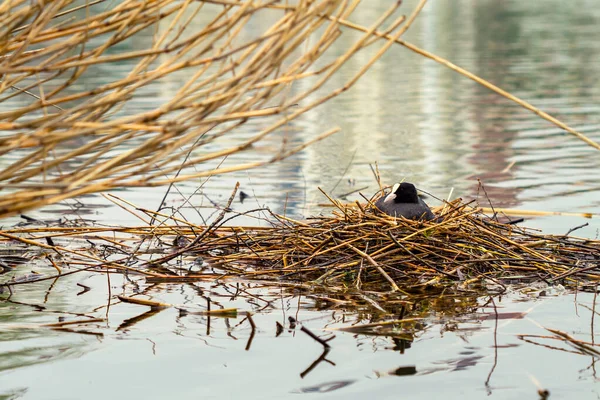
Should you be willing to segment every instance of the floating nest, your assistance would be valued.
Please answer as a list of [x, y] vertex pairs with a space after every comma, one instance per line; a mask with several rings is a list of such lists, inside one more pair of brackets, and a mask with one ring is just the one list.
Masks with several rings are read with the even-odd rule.
[[331, 214], [298, 221], [271, 213], [271, 227], [225, 226], [239, 215], [226, 206], [210, 226], [199, 226], [148, 210], [136, 209], [153, 217], [153, 224], [141, 227], [113, 228], [90, 226], [69, 226], [21, 227], [0, 232], [0, 236], [13, 248], [10, 257], [15, 257], [15, 241], [21, 242], [23, 252], [38, 248], [37, 258], [59, 272], [54, 274], [7, 278], [1, 286], [10, 286], [54, 278], [82, 271], [122, 272], [142, 274], [150, 283], [167, 282], [221, 281], [236, 279], [267, 282], [317, 291], [363, 294], [368, 293], [414, 295], [422, 293], [491, 292], [505, 291], [509, 284], [535, 285], [539, 283], [580, 289], [592, 288], [600, 278], [600, 242], [571, 236], [544, 235], [533, 229], [502, 223], [481, 214], [480, 209], [458, 199], [435, 210], [441, 217], [438, 221], [418, 221], [394, 218], [374, 210], [371, 203], [342, 204], [330, 198], [335, 209]]
[[574, 287], [592, 284], [600, 279], [600, 242], [567, 236], [544, 235], [535, 230], [501, 222], [482, 215], [477, 208], [463, 202], [459, 199], [437, 210], [442, 217], [440, 222], [397, 219], [373, 210], [373, 207], [359, 204], [344, 205], [332, 200], [337, 209], [331, 215], [312, 218], [307, 221], [296, 221], [277, 215], [278, 226], [258, 229], [236, 228], [217, 229], [208, 238], [190, 246], [189, 250], [201, 255], [207, 265], [222, 269], [224, 274], [267, 280], [307, 282], [331, 286], [369, 290], [380, 290], [387, 286], [388, 290], [410, 293], [458, 284], [464, 287], [478, 283], [504, 288], [509, 284], [542, 282]]

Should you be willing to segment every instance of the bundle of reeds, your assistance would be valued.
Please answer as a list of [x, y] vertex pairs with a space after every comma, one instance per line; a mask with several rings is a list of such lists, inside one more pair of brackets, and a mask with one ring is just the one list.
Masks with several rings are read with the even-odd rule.
[[531, 229], [498, 222], [480, 214], [480, 210], [456, 200], [442, 209], [442, 222], [418, 221], [392, 218], [359, 204], [349, 207], [336, 202], [338, 209], [332, 216], [314, 218], [306, 222], [295, 221], [279, 216], [280, 226], [257, 230], [238, 228], [223, 229], [189, 249], [204, 256], [207, 263], [222, 267], [224, 273], [264, 279], [281, 279], [374, 290], [387, 286], [393, 291], [410, 292], [457, 283], [467, 288], [472, 282], [504, 286], [510, 283], [543, 281], [548, 283], [575, 286], [600, 280], [600, 242], [566, 236], [543, 235]]
[[[3, 287], [54, 278], [85, 270], [134, 272], [145, 275], [148, 282], [175, 282], [216, 281], [234, 279], [260, 280], [301, 288], [362, 296], [367, 292], [406, 295], [455, 290], [474, 293], [478, 290], [504, 291], [508, 285], [543, 283], [581, 289], [596, 285], [600, 277], [600, 241], [583, 239], [570, 236], [543, 235], [534, 230], [503, 223], [482, 216], [479, 209], [458, 199], [437, 210], [440, 219], [436, 221], [418, 221], [393, 218], [373, 209], [372, 203], [343, 205], [331, 199], [337, 210], [330, 215], [299, 222], [273, 213], [270, 227], [245, 227], [224, 225], [238, 215], [228, 208], [223, 209], [219, 217], [209, 226], [199, 226], [149, 210], [137, 209], [153, 218], [155, 225], [117, 229], [91, 226], [74, 226], [22, 227], [0, 232], [4, 239], [23, 243], [30, 252], [34, 247], [60, 254], [60, 260], [47, 256], [51, 267], [59, 269], [59, 275], [18, 279], [4, 282]], [[56, 241], [67, 238], [68, 246]], [[61, 271], [61, 265], [75, 270]], [[83, 243], [81, 248], [74, 247], [74, 243]]]
[[[361, 1], [334, 0], [298, 1], [294, 5], [275, 1], [224, 1], [127, 0], [115, 3], [98, 0], [75, 6], [71, 0], [29, 2], [9, 0], [0, 3], [0, 153], [5, 161], [0, 168], [0, 217], [57, 202], [70, 197], [122, 187], [154, 186], [255, 167], [280, 160], [333, 133], [335, 129], [315, 135], [306, 142], [292, 146], [282, 137], [280, 150], [249, 163], [221, 166], [220, 162], [229, 155], [250, 149], [300, 115], [347, 90], [406, 30], [422, 6], [417, 7], [410, 18], [394, 15], [401, 2], [395, 2], [354, 41], [345, 41], [336, 48], [339, 55], [322, 60], [324, 54], [343, 35], [342, 21], [347, 21]], [[324, 85], [354, 54], [374, 45], [380, 46], [347, 81], [335, 89], [324, 90]], [[264, 121], [236, 139], [223, 140], [243, 125], [256, 120]], [[145, 97], [153, 97], [149, 109], [140, 110], [131, 106], [132, 102]], [[171, 79], [182, 84], [166, 96], [159, 96], [168, 86]], [[389, 39], [379, 40], [381, 34], [390, 35]], [[112, 79], [98, 79], [108, 73]]]

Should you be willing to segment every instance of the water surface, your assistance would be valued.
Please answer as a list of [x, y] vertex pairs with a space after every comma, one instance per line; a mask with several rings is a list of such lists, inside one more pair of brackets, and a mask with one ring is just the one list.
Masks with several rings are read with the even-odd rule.
[[[483, 398], [536, 398], [536, 381], [555, 398], [598, 398], [596, 358], [569, 352], [570, 348], [553, 340], [543, 342], [560, 350], [523, 341], [519, 334], [550, 335], [543, 327], [559, 329], [579, 339], [595, 342], [594, 295], [565, 293], [561, 288], [522, 290], [495, 300], [500, 320], [494, 317], [487, 298], [476, 299], [471, 309], [452, 315], [430, 311], [410, 342], [398, 337], [353, 334], [330, 330], [376, 319], [376, 311], [323, 306], [318, 298], [253, 283], [147, 285], [112, 275], [110, 295], [143, 291], [158, 300], [201, 308], [209, 301], [215, 306], [254, 312], [255, 330], [245, 318], [211, 318], [181, 314], [174, 307], [135, 321], [147, 308], [110, 301], [106, 276], [75, 275], [56, 282], [18, 287], [8, 301], [0, 303], [0, 316], [5, 326], [0, 336], [0, 393], [6, 398], [47, 399], [112, 398], [283, 398], [303, 396], [335, 398]], [[386, 184], [405, 178], [437, 197], [479, 198], [483, 206], [488, 203], [478, 185], [481, 180], [493, 205], [520, 209], [567, 212], [600, 212], [600, 159], [598, 151], [506, 99], [441, 66], [396, 45], [348, 92], [297, 120], [281, 132], [297, 142], [338, 125], [343, 131], [276, 165], [211, 179], [190, 200], [203, 214], [184, 207], [187, 216], [198, 223], [212, 214], [213, 203], [224, 204], [237, 180], [250, 199], [234, 207], [239, 212], [262, 206], [300, 218], [329, 211], [317, 186], [339, 196], [360, 188], [367, 196], [378, 190], [369, 165], [378, 164]], [[600, 55], [600, 10], [592, 1], [430, 1], [404, 39], [461, 66], [546, 111], [599, 142], [600, 66], [596, 61]], [[81, 199], [85, 207], [74, 209], [72, 200], [30, 214], [36, 218], [90, 218], [106, 224], [138, 224], [134, 217], [97, 195]], [[528, 219], [526, 225], [557, 234], [588, 222], [577, 234], [591, 239], [598, 236], [599, 220], [565, 216]], [[90, 334], [51, 331], [39, 324], [85, 316], [108, 318], [103, 322], [89, 325]], [[162, 199], [164, 188], [118, 191], [118, 195], [142, 207], [156, 209]], [[307, 369], [323, 354], [322, 346], [298, 329], [289, 329], [288, 316], [293, 316], [318, 335], [335, 335], [330, 352], [307, 373]], [[139, 110], [153, 108], [152, 100], [173, 92], [180, 83], [175, 80], [146, 88], [147, 96], [131, 105]], [[167, 203], [177, 207], [204, 182], [179, 183]], [[368, 1], [356, 18], [365, 24], [389, 6], [387, 1]], [[117, 65], [82, 83], [94, 88], [126, 70], [128, 65]], [[234, 162], [252, 161], [258, 152], [269, 153], [280, 146], [275, 137], [271, 145], [235, 156]], [[340, 87], [360, 65], [350, 63], [328, 86]], [[93, 289], [78, 296], [78, 282]], [[405, 1], [405, 13], [417, 2]], [[286, 328], [277, 336], [276, 321]], [[345, 199], [361, 199], [356, 192]]]

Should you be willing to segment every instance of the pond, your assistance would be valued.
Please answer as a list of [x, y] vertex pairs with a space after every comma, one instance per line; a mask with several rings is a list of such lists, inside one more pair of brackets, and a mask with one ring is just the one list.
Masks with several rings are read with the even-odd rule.
[[[52, 281], [14, 287], [12, 295], [5, 291], [0, 304], [0, 399], [200, 398], [289, 398], [301, 396], [351, 399], [372, 396], [379, 398], [536, 398], [539, 389], [549, 391], [551, 398], [598, 398], [596, 355], [584, 354], [558, 340], [546, 328], [555, 329], [583, 341], [595, 343], [597, 314], [595, 294], [569, 291], [557, 286], [515, 287], [507, 296], [464, 298], [423, 298], [412, 315], [418, 317], [412, 327], [383, 335], [347, 331], [349, 327], [378, 320], [377, 309], [330, 303], [324, 296], [261, 283], [240, 281], [148, 284], [131, 276], [79, 273]], [[200, 181], [180, 183], [167, 199], [167, 205], [181, 207], [188, 196], [198, 213], [186, 205], [185, 214], [199, 224], [212, 213], [213, 204], [225, 204], [236, 182], [249, 197], [233, 206], [239, 213], [263, 206], [298, 219], [332, 211], [318, 188], [349, 201], [361, 199], [358, 191], [371, 196], [378, 188], [370, 168], [377, 163], [385, 184], [406, 179], [432, 195], [427, 201], [434, 206], [441, 204], [432, 197], [477, 199], [482, 206], [489, 205], [480, 182], [493, 206], [574, 214], [560, 216], [527, 217], [524, 225], [552, 234], [564, 234], [576, 226], [575, 235], [598, 239], [600, 223], [575, 214], [600, 212], [600, 158], [597, 150], [523, 108], [435, 62], [395, 44], [347, 93], [302, 116], [287, 128], [292, 140], [303, 140], [338, 125], [342, 131], [284, 161], [261, 168]], [[403, 39], [447, 59], [544, 110], [594, 140], [600, 142], [600, 66], [596, 61], [600, 53], [600, 10], [592, 1], [430, 1]], [[140, 221], [98, 194], [62, 203], [26, 214], [37, 219], [89, 219], [105, 225], [136, 225]], [[114, 191], [139, 207], [158, 209], [166, 188]], [[143, 306], [120, 302], [115, 295], [141, 293], [154, 300], [181, 306], [156, 311]], [[163, 87], [149, 86], [147, 96], [132, 105], [143, 109], [181, 83], [173, 80]], [[103, 319], [72, 330], [56, 330], [41, 325], [85, 317]], [[358, 17], [368, 21], [380, 14], [390, 3], [380, 0], [362, 4]], [[217, 316], [181, 311], [186, 307], [201, 309], [238, 308], [238, 315]], [[118, 64], [85, 84], [93, 87], [110, 80], [125, 65]], [[351, 63], [328, 85], [339, 88], [355, 70]], [[327, 350], [307, 332], [331, 339]], [[22, 221], [17, 217], [3, 221], [4, 228]], [[18, 268], [23, 275], [36, 267], [25, 265]], [[234, 221], [241, 224], [256, 224], [255, 218]], [[406, 14], [417, 2], [405, 1]]]

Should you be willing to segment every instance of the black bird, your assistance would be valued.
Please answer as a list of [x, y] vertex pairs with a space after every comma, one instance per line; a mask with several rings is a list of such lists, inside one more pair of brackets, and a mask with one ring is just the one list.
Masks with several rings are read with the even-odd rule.
[[417, 191], [414, 185], [408, 182], [404, 182], [399, 184], [397, 183], [393, 186], [392, 190], [387, 196], [379, 198], [375, 204], [379, 210], [389, 215], [396, 217], [403, 217], [408, 219], [419, 220], [419, 219], [434, 220], [436, 217], [425, 202], [417, 195]]

